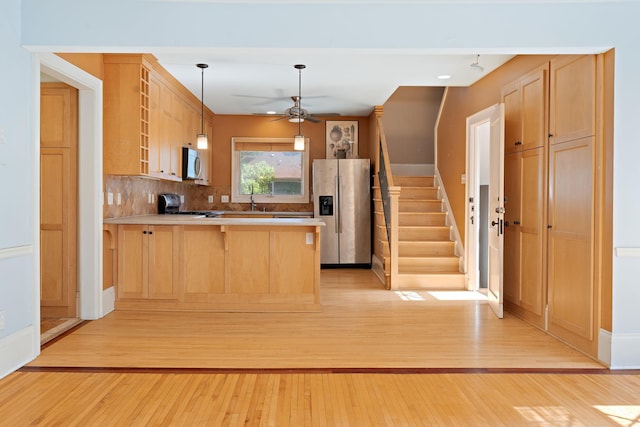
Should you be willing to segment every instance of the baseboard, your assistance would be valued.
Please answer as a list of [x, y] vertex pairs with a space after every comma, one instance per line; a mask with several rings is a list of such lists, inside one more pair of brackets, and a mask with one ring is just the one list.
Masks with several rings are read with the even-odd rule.
[[611, 336], [611, 358], [610, 369], [640, 369], [640, 333], [619, 334], [613, 333]]
[[602, 329], [601, 328], [599, 332], [598, 343], [598, 360], [605, 364], [607, 366], [611, 366], [611, 352], [612, 336], [611, 332]]
[[115, 287], [113, 286], [103, 290], [102, 305], [102, 317], [111, 312], [115, 310]]
[[390, 165], [392, 174], [394, 176], [433, 176], [435, 172], [434, 164], [400, 164], [394, 163]]
[[384, 265], [382, 261], [374, 254], [372, 255], [371, 268], [371, 269], [376, 276], [381, 282], [385, 287], [387, 287], [386, 278], [384, 270]]
[[35, 337], [36, 330], [31, 325], [21, 330], [0, 340], [0, 378], [3, 378], [31, 361], [38, 355], [39, 348], [34, 348], [34, 344], [39, 341], [39, 337]]

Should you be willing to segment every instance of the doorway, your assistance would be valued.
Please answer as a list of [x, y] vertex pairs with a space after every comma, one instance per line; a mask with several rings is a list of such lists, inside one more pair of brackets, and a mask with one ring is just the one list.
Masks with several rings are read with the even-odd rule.
[[471, 133], [469, 137], [467, 177], [468, 207], [467, 237], [468, 247], [468, 266], [469, 280], [468, 289], [474, 291], [486, 290], [488, 286], [488, 224], [489, 156], [490, 124], [488, 120], [473, 124], [469, 130]]
[[[79, 293], [76, 316], [83, 320], [96, 320], [112, 310], [115, 297], [102, 290], [102, 123], [102, 81], [52, 53], [38, 54], [34, 74], [34, 86], [39, 88], [41, 81], [40, 74], [45, 74], [78, 90], [78, 155], [77, 240], [77, 289]], [[40, 273], [39, 269], [34, 281], [33, 322], [40, 329]], [[33, 103], [34, 107], [34, 127], [39, 130], [40, 120], [40, 91], [36, 91]], [[40, 134], [36, 131], [36, 165], [40, 158]], [[40, 214], [39, 202], [35, 208], [34, 217], [38, 218]], [[42, 243], [38, 235], [36, 249], [38, 255]], [[39, 348], [40, 333], [35, 337], [39, 344], [33, 348]]]
[[466, 258], [468, 277], [468, 289], [473, 291], [486, 290], [487, 300], [498, 318], [503, 318], [503, 264], [504, 228], [504, 104], [495, 104], [467, 118], [467, 171], [466, 182], [467, 186], [466, 233]]
[[76, 88], [56, 80], [45, 74], [41, 74], [40, 95], [40, 316], [40, 343], [44, 344], [78, 324], [80, 320], [77, 316], [78, 309], [77, 286], [77, 231], [78, 193], [77, 189], [78, 175], [78, 92]]

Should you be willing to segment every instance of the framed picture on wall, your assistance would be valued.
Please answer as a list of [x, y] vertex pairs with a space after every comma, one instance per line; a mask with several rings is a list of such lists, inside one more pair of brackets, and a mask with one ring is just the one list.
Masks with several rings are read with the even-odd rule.
[[358, 158], [358, 121], [326, 121], [326, 159], [343, 158]]

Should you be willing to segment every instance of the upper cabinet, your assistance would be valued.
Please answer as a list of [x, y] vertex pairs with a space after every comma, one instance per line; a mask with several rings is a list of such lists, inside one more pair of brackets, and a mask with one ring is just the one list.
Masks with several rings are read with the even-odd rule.
[[548, 100], [549, 74], [549, 65], [548, 63], [528, 73], [519, 79], [504, 87], [502, 91], [502, 100], [505, 106], [505, 154], [521, 151], [544, 146], [546, 139]]
[[[114, 54], [104, 56], [104, 173], [115, 175], [144, 176], [174, 181], [181, 181], [181, 148], [187, 146], [195, 147], [196, 134], [200, 132], [201, 105], [199, 100], [178, 82], [159, 65], [153, 56], [140, 54]], [[206, 167], [196, 184], [209, 185], [211, 181]], [[201, 150], [202, 161], [208, 165], [209, 150]], [[207, 109], [208, 117], [212, 114]]]
[[104, 134], [104, 173], [118, 175], [136, 175], [149, 176], [149, 142], [150, 122], [149, 85], [151, 65], [142, 55], [104, 55], [104, 78], [103, 82], [104, 118], [103, 130]]
[[596, 59], [594, 55], [586, 55], [582, 56], [562, 56], [552, 61], [551, 66], [552, 68], [550, 94], [551, 99], [549, 135], [551, 144], [555, 144], [595, 135], [596, 93]]

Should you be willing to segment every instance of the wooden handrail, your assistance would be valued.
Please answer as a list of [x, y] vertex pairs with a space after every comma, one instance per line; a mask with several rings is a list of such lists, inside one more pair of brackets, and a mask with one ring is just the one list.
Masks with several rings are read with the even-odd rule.
[[386, 138], [382, 121], [382, 117], [378, 117], [377, 120], [378, 133], [380, 138], [380, 144], [383, 155], [385, 160], [384, 165], [385, 163], [385, 171], [388, 181], [388, 187], [394, 187], [393, 180], [391, 170], [387, 145]]
[[[385, 223], [389, 248], [390, 262], [390, 289], [397, 289], [398, 285], [398, 239], [399, 211], [399, 203], [401, 188], [393, 185], [393, 180], [385, 135], [381, 117], [377, 117], [377, 131], [379, 142], [378, 174], [380, 183], [380, 190], [383, 203]], [[382, 172], [379, 167], [383, 168]]]

